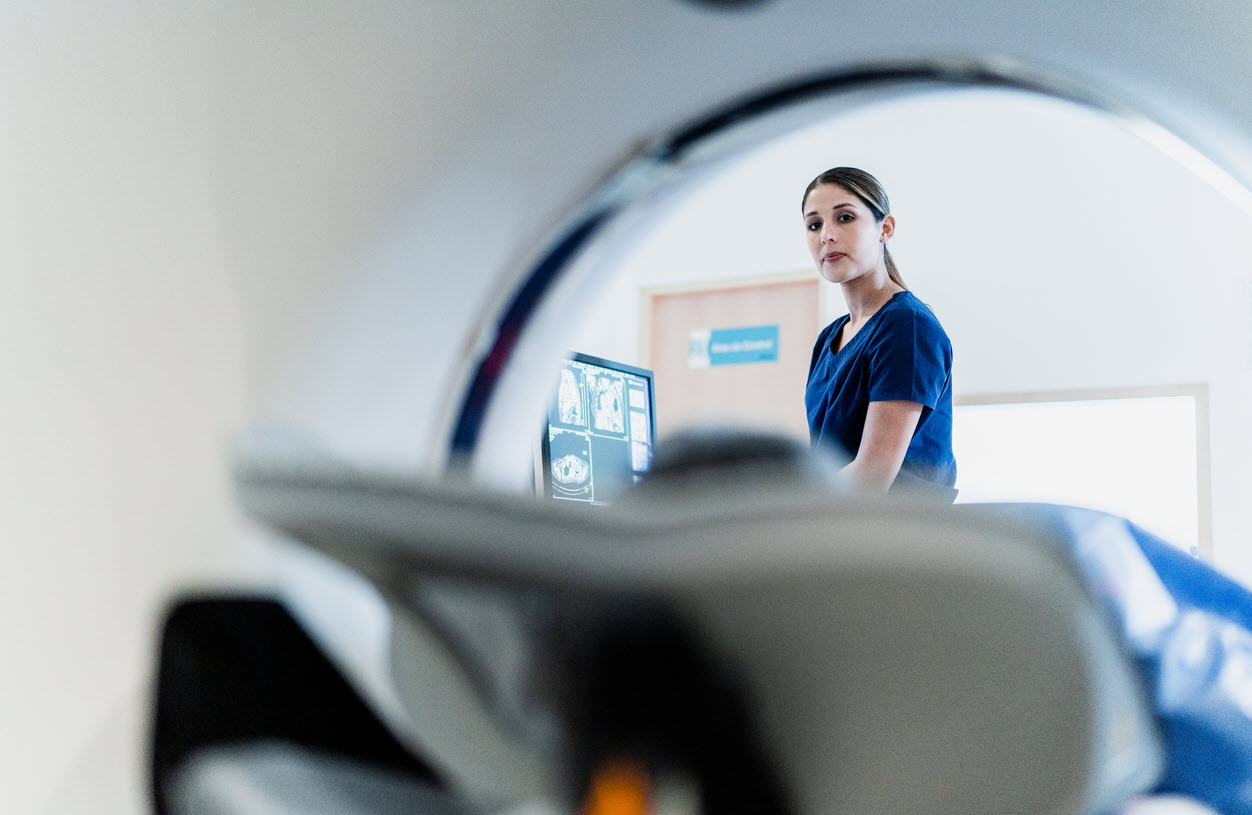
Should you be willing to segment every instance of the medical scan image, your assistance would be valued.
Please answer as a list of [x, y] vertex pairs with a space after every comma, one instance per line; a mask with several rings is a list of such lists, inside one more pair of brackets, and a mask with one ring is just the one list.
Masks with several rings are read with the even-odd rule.
[[593, 427], [597, 432], [621, 434], [625, 434], [624, 397], [624, 384], [622, 379], [588, 375], [588, 388], [593, 408]]
[[607, 505], [622, 488], [638, 482], [650, 466], [655, 429], [652, 411], [652, 372], [623, 363], [576, 353], [562, 367], [549, 404], [547, 426], [543, 432], [540, 450], [545, 494], [552, 498]]
[[556, 497], [581, 500], [589, 500], [593, 498], [593, 484], [591, 466], [591, 455], [589, 441], [586, 435], [579, 433], [552, 429], [550, 436], [551, 463], [550, 467], [553, 493]]
[[648, 417], [646, 413], [632, 410], [630, 413], [630, 423], [631, 431], [630, 435], [632, 439], [641, 442], [650, 442], [650, 432], [648, 422]]
[[561, 424], [587, 427], [586, 411], [583, 399], [583, 390], [581, 381], [582, 373], [567, 367], [562, 369], [556, 408], [556, 420]]

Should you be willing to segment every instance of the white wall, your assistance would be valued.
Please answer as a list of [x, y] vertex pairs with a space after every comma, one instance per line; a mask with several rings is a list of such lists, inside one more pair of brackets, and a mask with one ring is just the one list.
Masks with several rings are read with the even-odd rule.
[[[831, 165], [857, 165], [877, 174], [889, 192], [898, 224], [892, 250], [910, 287], [937, 312], [955, 344], [955, 393], [973, 394], [1207, 382], [1211, 389], [1214, 555], [1218, 565], [1252, 583], [1252, 519], [1243, 509], [1243, 486], [1249, 482], [1252, 440], [1245, 417], [1252, 391], [1252, 242], [1249, 215], [1171, 157], [1106, 115], [1051, 101], [1007, 92], [963, 91], [885, 103], [796, 134], [744, 158], [714, 179], [677, 197], [622, 264], [598, 307], [589, 314], [573, 348], [613, 359], [636, 361], [640, 287], [811, 269], [801, 229], [800, 197], [808, 180]], [[833, 290], [827, 300], [830, 319], [842, 313], [842, 298]]]

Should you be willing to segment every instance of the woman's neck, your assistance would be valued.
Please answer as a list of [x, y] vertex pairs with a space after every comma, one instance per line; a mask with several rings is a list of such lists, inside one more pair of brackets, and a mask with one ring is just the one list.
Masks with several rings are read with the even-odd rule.
[[865, 275], [841, 284], [842, 293], [849, 311], [850, 321], [855, 325], [861, 324], [875, 313], [896, 294], [905, 290], [889, 278], [884, 267], [880, 274]]

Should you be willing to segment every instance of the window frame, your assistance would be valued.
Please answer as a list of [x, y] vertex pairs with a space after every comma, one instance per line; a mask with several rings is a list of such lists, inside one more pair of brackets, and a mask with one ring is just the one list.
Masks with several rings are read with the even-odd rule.
[[995, 406], [1026, 405], [1062, 402], [1109, 401], [1169, 397], [1192, 397], [1195, 410], [1197, 553], [1203, 560], [1211, 562], [1213, 546], [1212, 537], [1212, 499], [1209, 404], [1209, 387], [1207, 383], [1177, 383], [1154, 385], [962, 394], [953, 394], [954, 415], [962, 407], [991, 405]]

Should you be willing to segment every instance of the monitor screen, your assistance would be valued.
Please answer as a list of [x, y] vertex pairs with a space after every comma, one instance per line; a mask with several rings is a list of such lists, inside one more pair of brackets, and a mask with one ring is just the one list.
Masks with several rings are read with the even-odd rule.
[[619, 490], [639, 480], [651, 464], [655, 433], [652, 371], [583, 354], [573, 354], [563, 365], [541, 443], [541, 462], [543, 494], [556, 499], [606, 505]]

